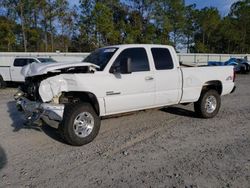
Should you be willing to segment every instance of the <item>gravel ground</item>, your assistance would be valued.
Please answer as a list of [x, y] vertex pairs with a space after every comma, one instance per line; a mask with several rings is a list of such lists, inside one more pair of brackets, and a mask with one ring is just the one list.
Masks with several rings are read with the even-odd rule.
[[0, 187], [188, 187], [250, 187], [250, 75], [239, 75], [237, 79], [237, 89], [235, 93], [222, 98], [222, 106], [220, 112], [216, 118], [207, 120], [196, 118], [191, 105], [183, 106], [178, 105], [161, 110], [151, 110], [117, 118], [103, 120], [99, 136], [91, 143], [81, 147], [74, 147], [64, 144], [55, 130], [47, 126], [39, 127], [24, 126], [20, 113], [16, 111], [15, 104], [12, 99], [15, 89], [0, 90]]

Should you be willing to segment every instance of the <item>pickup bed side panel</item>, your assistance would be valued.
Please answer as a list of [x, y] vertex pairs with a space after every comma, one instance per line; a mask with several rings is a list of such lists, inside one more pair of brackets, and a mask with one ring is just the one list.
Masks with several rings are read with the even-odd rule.
[[182, 68], [183, 78], [183, 95], [180, 103], [195, 102], [199, 99], [203, 86], [205, 86], [207, 82], [212, 81], [220, 81], [222, 84], [222, 94], [220, 95], [225, 95], [230, 93], [233, 89], [234, 85], [233, 78], [233, 67], [229, 66], [225, 66], [221, 67], [198, 67], [186, 68]]

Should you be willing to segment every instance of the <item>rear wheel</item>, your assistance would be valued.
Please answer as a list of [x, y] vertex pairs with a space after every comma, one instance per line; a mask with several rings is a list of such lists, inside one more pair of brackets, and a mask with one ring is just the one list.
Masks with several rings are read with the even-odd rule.
[[78, 103], [76, 104], [71, 104], [65, 107], [63, 121], [59, 129], [62, 136], [65, 141], [70, 144], [76, 146], [81, 146], [87, 144], [93, 140], [97, 135], [99, 131], [100, 127], [100, 119], [94, 110], [92, 106], [88, 103]]
[[3, 79], [1, 75], [0, 78], [0, 89], [2, 89], [6, 87], [6, 83]]
[[194, 107], [195, 111], [199, 117], [206, 118], [212, 118], [216, 116], [220, 108], [221, 103], [221, 99], [219, 93], [215, 90], [206, 90], [201, 93], [200, 99], [196, 102], [194, 103]]

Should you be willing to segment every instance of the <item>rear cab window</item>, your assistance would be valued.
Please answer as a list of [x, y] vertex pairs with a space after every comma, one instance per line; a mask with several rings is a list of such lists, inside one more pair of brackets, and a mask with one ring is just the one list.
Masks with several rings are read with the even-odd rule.
[[14, 60], [14, 66], [17, 67], [22, 67], [28, 64], [29, 64], [29, 59], [25, 58], [18, 58]]
[[148, 58], [147, 53], [145, 49], [146, 48], [137, 47], [139, 48], [129, 48], [122, 51], [117, 58], [112, 66], [117, 66], [119, 67], [121, 60], [125, 58], [130, 58], [131, 60], [131, 66], [132, 72], [137, 72], [150, 71], [149, 61]]
[[154, 60], [154, 63], [156, 70], [169, 70], [174, 68], [173, 61], [170, 51], [166, 48], [151, 48], [151, 52]]

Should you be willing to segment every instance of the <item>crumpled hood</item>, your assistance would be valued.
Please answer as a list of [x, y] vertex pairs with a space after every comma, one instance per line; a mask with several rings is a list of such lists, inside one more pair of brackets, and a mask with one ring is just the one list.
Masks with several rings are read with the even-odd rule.
[[29, 77], [41, 75], [46, 74], [49, 72], [56, 72], [60, 70], [61, 69], [67, 68], [82, 67], [86, 66], [91, 68], [95, 70], [97, 68], [99, 68], [100, 67], [96, 65], [91, 63], [85, 62], [77, 62], [73, 63], [34, 63], [27, 65], [22, 68], [21, 73], [24, 77]]

